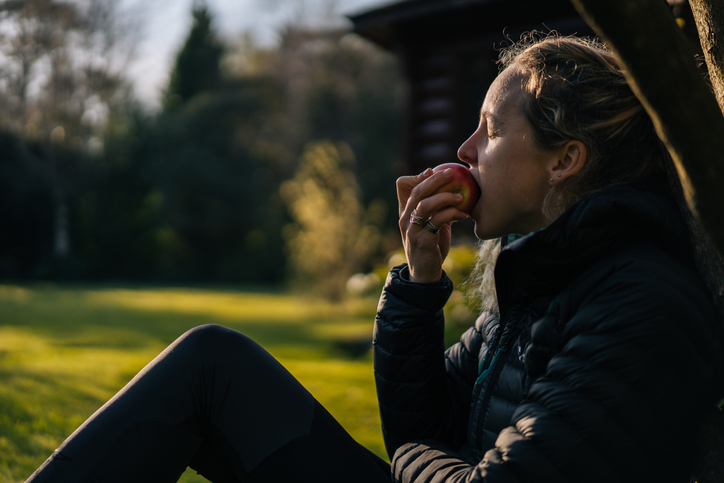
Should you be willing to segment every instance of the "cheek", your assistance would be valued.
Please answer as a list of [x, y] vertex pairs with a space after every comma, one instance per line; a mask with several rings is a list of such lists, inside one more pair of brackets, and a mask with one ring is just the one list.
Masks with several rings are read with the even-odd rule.
[[514, 165], [517, 163], [511, 163], [506, 155], [505, 150], [489, 150], [485, 155], [483, 162], [479, 163], [478, 168], [479, 178], [481, 181], [481, 204], [489, 217], [495, 213], [501, 206], [510, 195], [511, 186], [519, 176], [518, 171]]
[[516, 202], [510, 196], [510, 187], [505, 177], [497, 178], [491, 175], [482, 186], [480, 199], [471, 215], [476, 224], [476, 234], [480, 239], [500, 236], [497, 232], [501, 224], [505, 219], [510, 217], [511, 210], [515, 210]]

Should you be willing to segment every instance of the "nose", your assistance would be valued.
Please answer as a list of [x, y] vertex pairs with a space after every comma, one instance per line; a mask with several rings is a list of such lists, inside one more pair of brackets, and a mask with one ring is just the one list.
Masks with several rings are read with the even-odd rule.
[[474, 141], [475, 134], [473, 134], [460, 146], [457, 152], [457, 155], [460, 160], [470, 165], [471, 167], [477, 165], [477, 152]]

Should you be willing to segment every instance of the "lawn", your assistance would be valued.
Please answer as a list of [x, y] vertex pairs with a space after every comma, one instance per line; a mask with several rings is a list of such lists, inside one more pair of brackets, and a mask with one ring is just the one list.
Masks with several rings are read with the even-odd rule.
[[[369, 348], [376, 300], [364, 299], [337, 305], [285, 294], [250, 290], [103, 286], [0, 285], [0, 483], [23, 482], [73, 430], [128, 381], [162, 349], [189, 328], [208, 323], [220, 324], [243, 332], [259, 342], [293, 373], [359, 442], [384, 457]], [[188, 469], [180, 481], [187, 483], [207, 481]]]

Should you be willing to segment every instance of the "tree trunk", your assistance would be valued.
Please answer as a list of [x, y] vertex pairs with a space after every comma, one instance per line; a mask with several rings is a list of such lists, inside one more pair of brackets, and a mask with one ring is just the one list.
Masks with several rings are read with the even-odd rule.
[[709, 73], [712, 86], [720, 109], [724, 114], [724, 3], [720, 0], [688, 0], [696, 23], [702, 49]]
[[[721, 221], [724, 197], [724, 119], [714, 96], [697, 69], [691, 46], [678, 27], [667, 4], [661, 0], [572, 0], [573, 4], [589, 24], [621, 58], [632, 88], [647, 110], [674, 159], [686, 189], [690, 205], [720, 252], [724, 254], [724, 225]], [[712, 4], [721, 0], [709, 0]]]
[[[684, 182], [690, 185], [688, 195], [690, 204], [721, 253], [724, 253], [724, 223], [720, 222], [724, 206], [724, 117], [724, 49], [724, 4], [719, 0], [690, 0], [715, 97], [697, 69], [690, 43], [684, 36], [675, 22], [666, 3], [660, 0], [571, 0], [576, 8], [598, 35], [605, 39], [623, 61], [632, 88], [647, 110], [673, 157]], [[704, 424], [697, 442], [697, 459], [692, 480], [701, 483], [719, 483], [724, 480], [724, 413], [714, 407]]]

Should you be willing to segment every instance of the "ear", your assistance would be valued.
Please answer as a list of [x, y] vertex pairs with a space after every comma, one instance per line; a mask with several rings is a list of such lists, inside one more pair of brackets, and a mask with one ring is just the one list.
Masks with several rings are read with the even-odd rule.
[[552, 186], [559, 183], [567, 178], [580, 172], [583, 168], [587, 160], [587, 151], [586, 146], [580, 141], [574, 140], [568, 142], [556, 151], [556, 155], [549, 168], [549, 184]]

